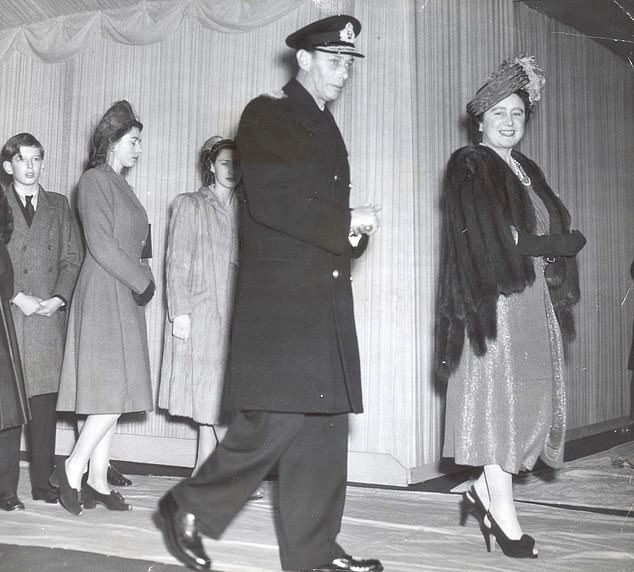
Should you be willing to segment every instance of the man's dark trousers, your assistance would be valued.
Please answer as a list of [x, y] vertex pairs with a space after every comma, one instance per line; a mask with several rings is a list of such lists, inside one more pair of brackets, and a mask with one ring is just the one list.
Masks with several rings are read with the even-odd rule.
[[343, 555], [344, 551], [335, 541], [339, 531], [344, 508], [347, 469], [348, 414], [327, 415], [254, 411], [241, 411], [232, 421], [223, 440], [193, 478], [182, 481], [171, 490], [181, 509], [195, 514], [200, 531], [207, 536], [218, 538], [276, 463], [278, 463], [278, 495], [279, 517], [277, 524], [277, 532], [282, 569], [295, 570], [314, 567]]

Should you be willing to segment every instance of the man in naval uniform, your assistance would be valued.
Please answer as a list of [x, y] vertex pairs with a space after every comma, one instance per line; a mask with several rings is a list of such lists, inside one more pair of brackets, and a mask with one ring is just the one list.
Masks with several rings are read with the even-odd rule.
[[167, 543], [182, 562], [194, 569], [205, 570], [211, 566], [198, 532], [217, 539], [270, 471], [277, 464], [279, 512], [277, 534], [283, 570], [377, 572], [384, 569], [378, 560], [363, 560], [352, 557], [335, 541], [341, 527], [346, 491], [349, 412], [362, 413], [361, 383], [350, 274], [351, 259], [361, 256], [378, 224], [378, 207], [349, 208], [350, 180], [346, 146], [327, 104], [337, 99], [348, 79], [354, 59], [362, 56], [354, 44], [361, 27], [355, 17], [340, 15], [317, 21], [291, 34], [285, 43], [295, 50], [299, 71], [278, 94], [261, 95], [249, 103], [242, 114], [236, 140], [240, 152], [246, 200], [241, 209], [241, 252], [225, 396], [227, 408], [235, 413], [225, 437], [194, 478], [183, 480], [159, 501]]

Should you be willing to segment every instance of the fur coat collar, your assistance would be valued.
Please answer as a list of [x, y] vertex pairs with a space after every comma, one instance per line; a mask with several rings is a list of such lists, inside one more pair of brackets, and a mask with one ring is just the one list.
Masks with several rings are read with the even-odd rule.
[[[528, 193], [501, 157], [489, 147], [479, 145], [460, 148], [452, 155], [447, 166], [441, 205], [442, 217], [441, 258], [436, 306], [434, 371], [437, 379], [446, 380], [455, 370], [460, 362], [466, 333], [476, 355], [485, 355], [488, 341], [496, 339], [497, 303], [499, 295], [520, 292], [535, 281], [535, 271], [531, 257], [519, 254], [512, 232], [511, 226], [533, 233], [537, 219]], [[560, 257], [547, 267], [546, 276], [552, 301], [565, 341], [574, 338], [574, 324], [570, 309], [579, 299], [578, 276], [574, 257]], [[531, 179], [533, 189], [547, 207], [550, 220], [550, 233], [569, 232], [570, 216], [563, 204], [548, 185], [541, 171], [534, 162], [514, 150], [512, 154]]]

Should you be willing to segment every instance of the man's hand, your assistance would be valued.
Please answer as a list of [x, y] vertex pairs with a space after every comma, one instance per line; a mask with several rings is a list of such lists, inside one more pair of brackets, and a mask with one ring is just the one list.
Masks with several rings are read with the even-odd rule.
[[50, 317], [62, 307], [64, 303], [59, 297], [55, 296], [51, 298], [40, 303], [40, 308], [35, 312], [39, 315]]
[[351, 233], [355, 235], [364, 234], [371, 235], [379, 228], [379, 214], [382, 207], [368, 203], [362, 206], [351, 209], [351, 216], [350, 229]]
[[172, 330], [172, 335], [177, 338], [184, 340], [189, 340], [191, 333], [191, 322], [189, 314], [183, 314], [174, 318]]
[[35, 313], [40, 309], [42, 301], [40, 298], [33, 296], [24, 294], [23, 292], [20, 292], [13, 298], [12, 303], [18, 307], [25, 316], [30, 316]]

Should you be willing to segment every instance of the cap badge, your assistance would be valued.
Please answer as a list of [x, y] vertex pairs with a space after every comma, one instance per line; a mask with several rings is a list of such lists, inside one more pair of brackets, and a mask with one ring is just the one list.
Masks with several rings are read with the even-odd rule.
[[344, 28], [340, 31], [339, 36], [341, 41], [350, 43], [354, 43], [355, 37], [354, 28], [352, 23], [348, 22]]

